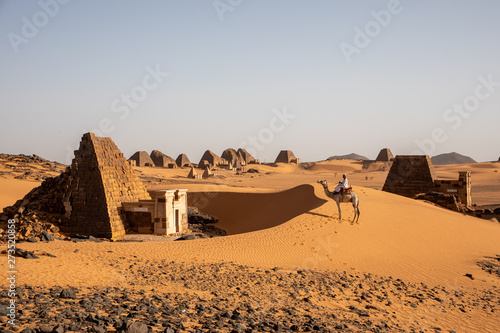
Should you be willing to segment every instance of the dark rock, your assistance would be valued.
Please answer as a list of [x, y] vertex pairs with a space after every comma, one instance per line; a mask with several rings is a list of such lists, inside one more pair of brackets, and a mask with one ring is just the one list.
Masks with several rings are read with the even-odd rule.
[[64, 333], [65, 331], [64, 327], [61, 325], [57, 325], [57, 326], [53, 328], [52, 333]]
[[38, 329], [39, 332], [42, 333], [50, 333], [52, 332], [52, 328], [46, 325], [41, 325]]
[[41, 234], [41, 240], [44, 241], [54, 241], [55, 239], [55, 237], [48, 232], [47, 231], [43, 231]]
[[474, 280], [474, 276], [473, 278], [472, 274], [468, 273], [464, 275], [472, 280]]
[[148, 328], [144, 323], [136, 322], [129, 322], [128, 324], [127, 322], [127, 327], [126, 332], [129, 333], [148, 333]]
[[63, 289], [60, 294], [59, 297], [65, 299], [76, 299], [76, 296], [74, 291], [70, 289]]
[[27, 328], [23, 329], [20, 333], [36, 333], [36, 330], [31, 328]]
[[189, 240], [193, 240], [196, 239], [196, 236], [191, 234], [189, 235], [182, 236], [176, 239], [175, 241]]
[[20, 257], [27, 259], [39, 259], [39, 257], [32, 252], [30, 251], [25, 251], [19, 248], [16, 249], [16, 254]]
[[201, 212], [196, 208], [192, 207], [188, 207], [188, 223], [191, 224], [211, 224], [219, 222], [217, 221], [219, 220], [215, 217]]
[[40, 241], [38, 239], [30, 237], [31, 238], [27, 238], [27, 242], [31, 242], [34, 243]]
[[92, 327], [92, 332], [99, 333], [106, 333], [107, 331], [105, 327], [101, 326], [96, 326]]

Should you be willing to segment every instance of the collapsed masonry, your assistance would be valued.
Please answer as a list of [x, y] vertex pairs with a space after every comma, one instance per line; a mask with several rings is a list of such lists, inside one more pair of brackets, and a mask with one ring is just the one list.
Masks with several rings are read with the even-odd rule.
[[[394, 160], [383, 187], [384, 191], [413, 198], [418, 195], [422, 198], [421, 194], [429, 194], [426, 198], [431, 201], [435, 198], [439, 199], [438, 204], [447, 203], [444, 206], [458, 210], [461, 203], [467, 207], [471, 206], [471, 171], [459, 172], [459, 176], [458, 180], [442, 180], [438, 179], [429, 156], [425, 155], [410, 155], [408, 156], [398, 155]], [[430, 193], [437, 193], [443, 193], [446, 196], [453, 197], [459, 200], [446, 199], [442, 196], [430, 195]], [[458, 203], [455, 206], [454, 202]]]

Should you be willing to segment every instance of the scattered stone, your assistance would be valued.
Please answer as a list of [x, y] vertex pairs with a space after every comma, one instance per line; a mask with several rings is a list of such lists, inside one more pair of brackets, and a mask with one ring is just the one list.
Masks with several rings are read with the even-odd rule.
[[76, 299], [76, 295], [74, 291], [70, 289], [63, 289], [60, 294], [60, 298], [67, 299]]
[[25, 251], [19, 248], [16, 249], [16, 254], [20, 257], [24, 258], [25, 259], [39, 259], [39, 257], [38, 256], [34, 254], [34, 252], [29, 251]]
[[49, 233], [50, 232], [44, 231], [41, 234], [41, 240], [44, 241], [49, 241], [47, 242], [53, 241], [55, 240], [54, 236]]
[[188, 240], [192, 240], [196, 239], [196, 236], [192, 234], [188, 235], [182, 236], [174, 240], [177, 241]]
[[129, 333], [148, 333], [148, 328], [144, 323], [136, 322], [130, 322], [132, 323], [128, 323], [127, 326], [126, 332]]

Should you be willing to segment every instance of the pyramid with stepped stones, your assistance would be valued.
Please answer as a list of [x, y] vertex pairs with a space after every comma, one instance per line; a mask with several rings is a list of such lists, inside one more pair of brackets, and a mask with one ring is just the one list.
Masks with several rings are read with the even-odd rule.
[[277, 157], [275, 161], [275, 163], [289, 163], [287, 164], [294, 163], [300, 163], [300, 159], [297, 159], [292, 151], [288, 150], [282, 150]]
[[177, 166], [176, 161], [174, 160], [170, 157], [160, 151], [156, 150], [153, 150], [150, 155], [150, 157], [156, 167], [161, 167], [176, 168]]
[[435, 191], [435, 181], [437, 177], [430, 159], [428, 155], [397, 155], [394, 160], [383, 187], [383, 191], [389, 192], [408, 197], [413, 197], [420, 193], [425, 193]]
[[97, 137], [92, 133], [85, 133], [82, 138], [79, 149], [75, 153], [71, 168], [72, 179], [71, 186], [71, 214], [69, 226], [70, 234], [74, 235], [78, 234], [89, 235], [116, 240], [121, 239], [125, 235], [124, 214], [121, 207], [121, 201], [137, 201], [141, 199], [151, 199], [145, 187], [113, 141], [109, 138]]
[[136, 162], [136, 166], [141, 167], [149, 166], [151, 167], [155, 166], [154, 162], [153, 161], [146, 151], [139, 151], [135, 153], [128, 159]]
[[390, 149], [386, 148], [383, 148], [379, 153], [376, 159], [377, 162], [389, 162], [393, 160], [394, 158], [394, 157]]

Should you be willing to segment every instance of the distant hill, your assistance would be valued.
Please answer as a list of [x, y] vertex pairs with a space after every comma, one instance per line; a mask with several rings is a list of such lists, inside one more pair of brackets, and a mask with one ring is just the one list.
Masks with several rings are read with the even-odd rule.
[[352, 154], [342, 155], [338, 155], [329, 157], [327, 160], [347, 159], [362, 160], [370, 160], [366, 157], [355, 153], [350, 153]]
[[478, 163], [476, 161], [471, 158], [467, 156], [462, 155], [455, 152], [451, 152], [453, 153], [448, 153], [437, 155], [431, 158], [432, 163], [436, 165], [461, 164], [476, 163]]

